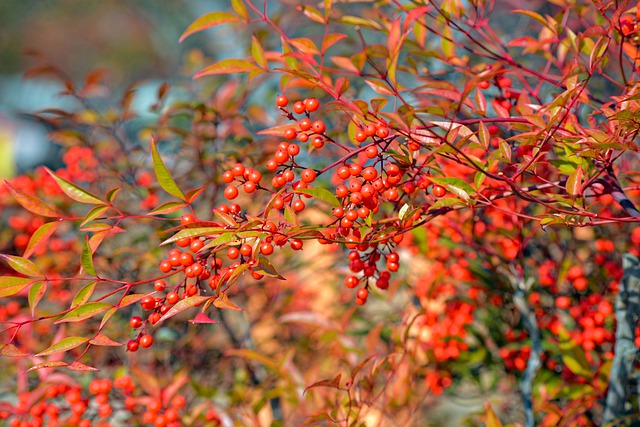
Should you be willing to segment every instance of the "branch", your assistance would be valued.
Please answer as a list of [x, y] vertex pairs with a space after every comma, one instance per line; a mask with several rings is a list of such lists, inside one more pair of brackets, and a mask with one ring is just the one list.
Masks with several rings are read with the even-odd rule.
[[630, 254], [624, 254], [623, 259], [624, 276], [621, 283], [620, 292], [617, 297], [615, 312], [617, 321], [616, 340], [614, 351], [614, 358], [611, 369], [604, 416], [602, 423], [603, 426], [624, 415], [627, 398], [627, 384], [633, 369], [638, 350], [635, 345], [635, 329], [640, 313], [640, 258]]
[[512, 282], [515, 289], [514, 297], [514, 303], [521, 314], [524, 325], [532, 341], [531, 352], [527, 363], [527, 367], [521, 380], [520, 386], [524, 404], [526, 427], [535, 427], [535, 420], [533, 408], [533, 385], [535, 377], [542, 365], [541, 356], [543, 352], [540, 332], [535, 313], [529, 304], [526, 298], [526, 292], [529, 288], [531, 283], [520, 278], [513, 277]]

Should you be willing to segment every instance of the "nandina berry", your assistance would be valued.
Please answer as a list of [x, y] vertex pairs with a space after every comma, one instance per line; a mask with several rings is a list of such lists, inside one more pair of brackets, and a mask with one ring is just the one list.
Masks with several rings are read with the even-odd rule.
[[145, 334], [140, 337], [140, 346], [146, 348], [150, 347], [153, 343], [153, 338], [152, 336], [148, 334]]
[[304, 201], [300, 200], [296, 200], [293, 204], [292, 206], [294, 211], [297, 212], [299, 212], [305, 209], [306, 206], [305, 205]]
[[318, 134], [322, 134], [324, 133], [326, 129], [326, 125], [322, 121], [318, 120], [312, 124], [312, 128], [314, 132]]
[[497, 83], [500, 88], [507, 88], [511, 87], [511, 80], [507, 77], [501, 77], [497, 79]]
[[371, 145], [365, 150], [365, 154], [367, 158], [372, 159], [377, 157], [378, 155], [378, 149], [375, 145]]
[[234, 186], [229, 186], [225, 188], [224, 193], [224, 197], [228, 199], [228, 200], [232, 200], [236, 198], [237, 197], [239, 193], [238, 189]]
[[178, 293], [174, 291], [170, 292], [166, 295], [166, 302], [171, 305], [173, 305], [177, 303], [180, 299], [180, 297]]
[[309, 98], [304, 100], [304, 107], [305, 105], [307, 111], [312, 112], [316, 111], [319, 107], [320, 103], [319, 102], [316, 98]]
[[191, 242], [191, 238], [189, 237], [183, 237], [185, 238], [181, 238], [176, 241], [176, 245], [180, 247], [184, 247], [189, 246]]
[[276, 105], [279, 107], [285, 107], [287, 106], [289, 101], [287, 97], [283, 95], [279, 95], [276, 99]]
[[478, 86], [481, 87], [479, 88], [485, 90], [489, 88], [490, 86], [490, 82], [485, 80], [478, 82]]
[[367, 167], [362, 171], [362, 175], [364, 179], [368, 181], [372, 181], [376, 179], [378, 174], [377, 170], [374, 167], [370, 166], [368, 167]]
[[384, 126], [381, 126], [377, 128], [376, 134], [379, 138], [383, 138], [383, 139], [389, 136], [389, 131], [388, 127]]
[[357, 297], [363, 300], [366, 300], [368, 296], [369, 293], [367, 289], [366, 288], [362, 288], [357, 291]]
[[357, 142], [360, 143], [364, 142], [367, 138], [367, 136], [365, 132], [361, 129], [357, 130], [354, 137]]
[[306, 168], [301, 174], [301, 180], [306, 183], [312, 183], [316, 178], [316, 171], [310, 168]]
[[283, 137], [288, 140], [292, 140], [296, 138], [297, 133], [295, 129], [293, 128], [288, 128], [284, 130]]
[[194, 263], [194, 259], [192, 254], [188, 252], [186, 252], [180, 255], [180, 261], [181, 265], [186, 267], [191, 265]]
[[434, 185], [432, 191], [434, 196], [438, 198], [439, 198], [443, 197], [446, 193], [446, 189], [442, 186], [438, 185]]
[[196, 221], [194, 215], [190, 214], [186, 214], [181, 217], [181, 223], [182, 225], [186, 225], [192, 223]]
[[239, 250], [238, 249], [234, 247], [230, 247], [227, 251], [227, 257], [232, 260], [234, 260], [238, 258], [240, 254]]
[[204, 247], [204, 242], [198, 238], [195, 238], [191, 241], [190, 246], [190, 250], [195, 253], [196, 253]]
[[300, 239], [293, 239], [290, 241], [290, 245], [293, 250], [298, 250], [302, 249], [303, 245], [303, 241]]
[[300, 147], [296, 144], [290, 144], [288, 147], [287, 151], [289, 155], [293, 157], [297, 156], [300, 152]]
[[139, 349], [139, 345], [138, 341], [134, 340], [129, 340], [127, 344], [127, 351], [131, 352], [135, 352]]
[[312, 141], [312, 144], [314, 148], [318, 149], [322, 148], [325, 144], [325, 142], [324, 138], [318, 135], [319, 136], [315, 136]]
[[156, 299], [152, 296], [145, 296], [140, 302], [142, 308], [146, 310], [152, 310], [155, 308], [156, 304]]
[[294, 112], [297, 114], [302, 114], [306, 111], [306, 107], [302, 101], [298, 101], [294, 103], [293, 108]]
[[248, 181], [243, 184], [243, 190], [248, 194], [255, 192], [256, 188], [256, 184], [250, 181]]
[[312, 126], [312, 122], [311, 121], [308, 117], [304, 117], [298, 121], [299, 126], [302, 131], [306, 131], [310, 130]]
[[154, 289], [159, 292], [163, 292], [166, 288], [166, 282], [163, 280], [157, 280], [154, 284]]
[[355, 276], [347, 276], [345, 279], [345, 285], [349, 288], [354, 288], [358, 285], [359, 281], [357, 277]]
[[270, 244], [270, 243], [264, 242], [266, 243], [262, 243], [260, 247], [260, 253], [262, 253], [264, 255], [268, 255], [272, 254], [274, 250], [273, 245]]
[[163, 260], [159, 265], [160, 272], [167, 273], [172, 270], [172, 266], [170, 262], [167, 260]]
[[[130, 319], [129, 323], [132, 328], [139, 328], [142, 324], [142, 318], [138, 316], [134, 316]], [[155, 306], [155, 301], [154, 304]]]

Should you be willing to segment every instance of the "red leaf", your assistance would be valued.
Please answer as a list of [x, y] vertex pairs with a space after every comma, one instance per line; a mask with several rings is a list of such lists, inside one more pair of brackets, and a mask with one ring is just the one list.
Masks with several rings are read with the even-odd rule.
[[47, 241], [56, 230], [60, 222], [55, 221], [53, 222], [49, 222], [42, 225], [37, 229], [31, 237], [29, 241], [26, 249], [23, 255], [25, 259], [28, 258], [43, 245], [46, 244]]
[[110, 338], [104, 334], [98, 333], [94, 338], [90, 340], [90, 344], [98, 346], [122, 346], [123, 344], [115, 341]]
[[205, 68], [196, 74], [195, 73], [194, 79], [209, 75], [226, 74], [233, 74], [246, 72], [263, 71], [258, 66], [246, 60], [236, 59], [226, 59], [215, 63]]
[[99, 369], [98, 369], [76, 361], [77, 362], [74, 362], [70, 365], [66, 366], [67, 368], [68, 369], [76, 371], [99, 371]]
[[324, 380], [314, 383], [306, 388], [305, 388], [304, 392], [306, 393], [306, 391], [312, 388], [319, 387], [326, 387], [339, 389], [340, 386], [341, 374], [338, 374], [337, 376], [330, 380]]
[[198, 313], [195, 317], [194, 319], [189, 320], [190, 323], [195, 324], [212, 324], [219, 323], [219, 322], [215, 320], [210, 318], [204, 313]]

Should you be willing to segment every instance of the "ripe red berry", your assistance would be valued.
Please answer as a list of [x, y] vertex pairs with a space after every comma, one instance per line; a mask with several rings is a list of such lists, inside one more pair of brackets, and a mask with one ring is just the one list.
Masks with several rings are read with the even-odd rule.
[[132, 328], [139, 328], [142, 324], [142, 318], [138, 316], [134, 316], [130, 319], [129, 323]]
[[306, 107], [302, 101], [298, 101], [294, 103], [293, 108], [294, 112], [297, 114], [301, 114], [305, 112], [306, 111]]
[[153, 343], [153, 338], [151, 335], [145, 334], [140, 337], [140, 346], [146, 348], [150, 347]]
[[358, 285], [359, 281], [357, 277], [355, 276], [347, 276], [345, 279], [345, 285], [349, 288], [354, 288]]
[[139, 348], [139, 343], [135, 340], [129, 340], [127, 344], [127, 351], [132, 352], [136, 352]]
[[232, 200], [236, 198], [238, 196], [239, 192], [237, 188], [233, 186], [229, 186], [225, 188], [224, 193], [224, 197], [228, 199], [228, 200]]
[[160, 264], [159, 267], [160, 271], [164, 273], [168, 273], [172, 268], [171, 262], [167, 260], [163, 260]]
[[310, 183], [314, 181], [316, 178], [316, 173], [314, 169], [309, 168], [304, 170], [301, 174], [301, 180], [306, 183]]
[[326, 125], [322, 121], [318, 120], [312, 124], [312, 128], [314, 132], [318, 134], [322, 134], [324, 133], [326, 129]]
[[154, 289], [159, 292], [163, 292], [166, 288], [166, 282], [163, 280], [157, 280], [154, 284]]
[[306, 108], [307, 111], [312, 112], [316, 111], [319, 107], [320, 103], [319, 102], [316, 98], [309, 98], [304, 100], [304, 104]]
[[484, 90], [488, 89], [490, 86], [490, 82], [485, 80], [484, 81], [480, 81], [478, 84], [479, 87]]
[[287, 106], [289, 101], [287, 97], [283, 95], [279, 95], [276, 99], [276, 105], [279, 107], [285, 107]]
[[156, 304], [156, 299], [152, 296], [145, 296], [140, 302], [142, 308], [146, 310], [152, 310], [155, 308]]
[[365, 132], [361, 129], [360, 129], [356, 131], [355, 136], [355, 140], [360, 143], [364, 142], [367, 138], [367, 136]]
[[272, 245], [269, 243], [265, 242], [261, 244], [260, 249], [260, 253], [262, 253], [264, 255], [268, 255], [272, 254], [274, 250], [273, 245]]
[[192, 223], [196, 221], [194, 215], [190, 214], [186, 214], [181, 217], [181, 223], [182, 225], [186, 225]]
[[173, 305], [177, 303], [180, 299], [180, 297], [178, 293], [173, 291], [174, 292], [169, 292], [166, 296], [166, 302], [169, 304]]
[[288, 128], [284, 130], [283, 137], [288, 140], [292, 140], [296, 138], [297, 133], [295, 129], [293, 128]]
[[446, 193], [446, 189], [442, 186], [438, 185], [434, 185], [432, 191], [433, 191], [433, 195], [438, 198], [443, 197]]

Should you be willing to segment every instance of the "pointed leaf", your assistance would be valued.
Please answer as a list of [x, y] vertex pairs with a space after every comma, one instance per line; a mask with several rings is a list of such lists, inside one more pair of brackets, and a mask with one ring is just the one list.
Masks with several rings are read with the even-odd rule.
[[139, 301], [148, 295], [149, 294], [132, 294], [124, 297], [118, 306], [120, 308], [122, 308], [137, 302]]
[[320, 387], [326, 387], [339, 389], [340, 387], [341, 374], [337, 374], [333, 379], [329, 380], [325, 380], [319, 381], [305, 388], [304, 392], [305, 392], [313, 388]]
[[200, 305], [206, 301], [214, 297], [206, 296], [195, 295], [182, 300], [181, 300], [168, 310], [158, 321], [159, 323], [182, 312], [186, 310]]
[[4, 297], [13, 295], [19, 292], [35, 280], [31, 278], [23, 278], [12, 276], [2, 276], [0, 279], [0, 297]]
[[265, 57], [264, 50], [260, 42], [254, 34], [252, 37], [251, 49], [252, 55], [255, 61], [260, 67], [264, 69], [268, 69], [267, 61]]
[[90, 366], [77, 361], [76, 361], [69, 365], [65, 368], [75, 371], [99, 371], [99, 369]]
[[442, 186], [462, 199], [466, 201], [472, 201], [470, 195], [475, 193], [475, 190], [466, 182], [460, 178], [448, 177], [438, 178], [440, 177], [430, 177], [429, 179], [434, 183]]
[[29, 372], [45, 368], [67, 367], [69, 364], [65, 362], [59, 361], [47, 361], [38, 364], [28, 369], [27, 372]]
[[179, 38], [179, 42], [181, 42], [191, 35], [219, 25], [231, 22], [241, 22], [241, 19], [237, 16], [227, 12], [219, 11], [204, 14], [194, 21], [183, 33]]
[[58, 342], [59, 343], [54, 344], [45, 350], [35, 355], [39, 357], [65, 352], [75, 348], [89, 341], [89, 338], [79, 337], [76, 336], [72, 337], [67, 337]]
[[580, 164], [573, 173], [571, 173], [567, 180], [566, 185], [566, 189], [568, 194], [572, 197], [576, 197], [580, 196], [581, 188], [582, 188], [583, 174], [582, 166]]
[[246, 60], [236, 59], [226, 59], [215, 63], [207, 67], [195, 74], [194, 79], [209, 75], [228, 74], [234, 74], [246, 72], [263, 71], [253, 63]]
[[108, 191], [106, 195], [106, 198], [109, 203], [112, 203], [115, 198], [120, 191], [121, 189], [121, 187], [117, 187]]
[[120, 307], [113, 307], [106, 312], [101, 321], [99, 328], [99, 330], [103, 330], [102, 329], [114, 314], [118, 311]]
[[232, 303], [224, 292], [221, 292], [219, 296], [215, 299], [213, 303], [215, 307], [223, 309], [227, 309], [239, 311], [243, 311], [243, 309], [239, 307], [238, 307]]
[[181, 230], [177, 233], [171, 237], [162, 242], [160, 246], [166, 245], [177, 241], [183, 238], [188, 237], [192, 237], [209, 236], [219, 234], [227, 231], [223, 228], [217, 227], [198, 227], [196, 228], [188, 228]]
[[19, 273], [29, 277], [44, 277], [43, 272], [31, 261], [25, 258], [17, 256], [7, 255], [0, 255], [0, 257], [4, 258], [12, 269]]
[[35, 315], [35, 310], [38, 304], [46, 292], [48, 285], [48, 281], [39, 281], [32, 284], [29, 290], [28, 299], [30, 310], [32, 317], [36, 316]]
[[249, 16], [248, 17], [247, 9], [243, 2], [243, 0], [231, 0], [231, 5], [234, 10], [238, 15], [246, 20], [248, 20]]
[[496, 415], [491, 406], [488, 402], [486, 405], [486, 418], [485, 416], [486, 427], [503, 427], [503, 425]]
[[31, 212], [42, 216], [49, 217], [59, 218], [60, 216], [55, 210], [36, 197], [22, 192], [18, 190], [13, 188], [6, 180], [5, 184], [14, 198], [20, 205], [26, 209]]
[[154, 139], [152, 137], [151, 144], [151, 148], [154, 170], [158, 181], [161, 187], [169, 194], [184, 201], [186, 200], [185, 196], [181, 189], [177, 185], [163, 161], [158, 152]]
[[109, 206], [96, 206], [90, 210], [85, 217], [83, 221], [80, 225], [81, 227], [87, 223], [99, 217], [106, 211], [109, 209]]
[[2, 356], [19, 358], [29, 356], [30, 354], [23, 351], [14, 345], [12, 344], [5, 344], [0, 351], [0, 355]]
[[267, 258], [263, 256], [259, 255], [257, 258], [258, 264], [253, 267], [253, 271], [267, 276], [274, 277], [278, 278], [285, 281], [285, 278], [279, 274]]
[[94, 281], [84, 286], [78, 291], [74, 297], [72, 302], [71, 307], [72, 308], [79, 306], [86, 303], [90, 298], [98, 281]]
[[99, 198], [74, 184], [64, 179], [59, 177], [52, 171], [49, 168], [45, 167], [45, 169], [49, 175], [53, 178], [61, 189], [68, 197], [81, 203], [92, 204], [105, 204], [105, 202], [99, 199]]
[[42, 225], [37, 229], [31, 237], [25, 250], [24, 255], [23, 253], [24, 258], [28, 258], [43, 245], [46, 244], [47, 240], [51, 237], [57, 228], [60, 222], [55, 221], [53, 222], [49, 222]]
[[97, 276], [93, 263], [92, 255], [92, 250], [88, 238], [85, 238], [85, 242], [82, 250], [81, 259], [81, 264], [83, 269], [89, 274], [93, 276]]
[[194, 319], [189, 320], [190, 323], [195, 324], [213, 324], [220, 323], [216, 320], [212, 319], [206, 315], [207, 314], [201, 312], [196, 315]]
[[102, 313], [113, 307], [112, 305], [107, 303], [101, 302], [89, 302], [74, 309], [55, 322], [55, 324], [70, 322], [74, 323], [79, 322], [94, 316]]
[[336, 207], [341, 206], [341, 203], [333, 193], [323, 188], [309, 188], [305, 189], [295, 190], [296, 193], [303, 194], [307, 194], [311, 196], [322, 200]]
[[123, 346], [123, 344], [113, 340], [107, 336], [101, 333], [98, 333], [94, 338], [90, 340], [90, 344], [98, 346]]
[[163, 215], [172, 213], [177, 211], [181, 209], [187, 205], [181, 202], [173, 202], [167, 202], [162, 204], [149, 212], [148, 215]]

